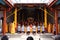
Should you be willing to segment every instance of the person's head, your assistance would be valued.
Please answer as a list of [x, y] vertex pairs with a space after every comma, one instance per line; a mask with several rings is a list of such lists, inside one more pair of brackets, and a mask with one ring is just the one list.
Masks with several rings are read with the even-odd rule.
[[21, 26], [19, 23], [18, 26]]
[[5, 35], [0, 39], [3, 40], [8, 40], [8, 39], [7, 35]]
[[42, 23], [40, 21], [40, 26], [42, 26]]
[[26, 39], [28, 40], [34, 40], [33, 37], [32, 38], [31, 36]]

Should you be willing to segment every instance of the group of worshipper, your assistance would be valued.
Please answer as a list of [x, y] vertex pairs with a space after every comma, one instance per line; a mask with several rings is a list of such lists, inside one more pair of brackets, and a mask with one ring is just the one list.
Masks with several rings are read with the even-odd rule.
[[[21, 26], [20, 22], [17, 26], [17, 32], [19, 33], [34, 33], [38, 32], [36, 33], [41, 33], [41, 29], [42, 29], [42, 33], [46, 32], [45, 31], [45, 28], [43, 23], [39, 23], [38, 21], [37, 25], [34, 23], [29, 23], [31, 24], [27, 23], [26, 22], [26, 26], [23, 22]], [[26, 31], [27, 32], [25, 32], [25, 31]]]

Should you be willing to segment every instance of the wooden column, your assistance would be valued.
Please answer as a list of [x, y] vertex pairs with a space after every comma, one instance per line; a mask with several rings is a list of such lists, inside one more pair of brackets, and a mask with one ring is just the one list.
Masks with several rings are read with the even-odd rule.
[[44, 11], [44, 24], [47, 31], [47, 11], [45, 6]]
[[4, 36], [6, 32], [6, 23], [7, 25], [6, 20], [6, 8], [3, 13], [3, 21], [2, 30]]
[[55, 20], [56, 32], [56, 36], [58, 33], [58, 13], [56, 9], [55, 12]]
[[17, 27], [17, 8], [15, 8], [14, 15], [14, 24], [16, 30]]

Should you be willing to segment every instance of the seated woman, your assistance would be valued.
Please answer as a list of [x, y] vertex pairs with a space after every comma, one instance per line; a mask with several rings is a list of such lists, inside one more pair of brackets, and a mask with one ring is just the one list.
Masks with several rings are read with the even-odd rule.
[[36, 33], [36, 25], [34, 23], [32, 27], [33, 34]]
[[42, 25], [42, 33], [46, 32], [45, 31], [45, 28], [43, 23]]
[[21, 29], [22, 33], [25, 33], [24, 26], [24, 24], [23, 24]]
[[20, 33], [21, 33], [21, 26], [22, 25], [18, 24], [17, 32]]
[[27, 34], [30, 34], [30, 27], [31, 26], [27, 25]]
[[38, 27], [38, 33], [40, 33], [40, 26], [39, 23], [37, 29]]
[[54, 23], [53, 25], [53, 30], [55, 36], [56, 34], [56, 27]]

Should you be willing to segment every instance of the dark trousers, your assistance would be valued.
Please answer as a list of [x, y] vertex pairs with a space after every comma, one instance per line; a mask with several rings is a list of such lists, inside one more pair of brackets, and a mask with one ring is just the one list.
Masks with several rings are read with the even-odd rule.
[[45, 33], [45, 31], [42, 31], [42, 33]]
[[27, 31], [27, 34], [30, 34], [30, 31]]
[[23, 30], [22, 33], [25, 33]]
[[32, 32], [33, 34], [37, 32], [35, 31]]
[[37, 33], [40, 33], [40, 30], [38, 30]]
[[21, 31], [17, 31], [17, 33], [21, 33]]
[[55, 36], [56, 35], [56, 31], [54, 31]]

